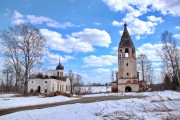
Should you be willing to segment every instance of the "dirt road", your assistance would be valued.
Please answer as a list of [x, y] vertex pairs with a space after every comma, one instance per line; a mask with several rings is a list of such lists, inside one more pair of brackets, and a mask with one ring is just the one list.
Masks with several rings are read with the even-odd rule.
[[69, 101], [59, 102], [51, 103], [43, 104], [35, 105], [25, 106], [13, 108], [4, 109], [0, 109], [0, 116], [16, 112], [21, 111], [36, 109], [40, 109], [44, 108], [57, 106], [62, 105], [72, 104], [81, 103], [87, 103], [98, 102], [102, 101], [115, 100], [127, 99], [132, 98], [143, 98], [147, 96], [130, 96], [126, 95], [128, 96], [107, 96], [91, 97], [82, 97], [82, 98]]

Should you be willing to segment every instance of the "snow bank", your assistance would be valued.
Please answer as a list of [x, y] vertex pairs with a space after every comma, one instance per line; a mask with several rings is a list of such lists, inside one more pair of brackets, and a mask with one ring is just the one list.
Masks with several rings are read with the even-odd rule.
[[16, 95], [19, 95], [17, 94], [0, 94], [0, 98], [3, 98], [12, 97]]
[[76, 98], [72, 98], [61, 96], [49, 97], [45, 98], [38, 96], [22, 97], [11, 97], [14, 95], [9, 96], [11, 95], [1, 95], [4, 97], [0, 97], [0, 109], [16, 107], [23, 106], [35, 105], [40, 104], [50, 103], [59, 102], [67, 101], [75, 99], [78, 99]]
[[[39, 109], [23, 111], [10, 114], [6, 115], [0, 117], [0, 120], [25, 120], [23, 119], [30, 120], [34, 119], [43, 120], [60, 120], [58, 119], [67, 120], [97, 120], [124, 119], [141, 119], [152, 120], [173, 119], [180, 119], [180, 94], [179, 92], [169, 91], [163, 91], [159, 92], [155, 92], [133, 93], [113, 93], [110, 95], [147, 95], [148, 97], [140, 99], [135, 98], [110, 101], [104, 101], [91, 103], [81, 104], [80, 103], [68, 105], [63, 105], [54, 107]], [[48, 98], [49, 100], [47, 101], [53, 101], [53, 99], [57, 99], [62, 96], [58, 96], [56, 97]], [[43, 100], [45, 98], [33, 98], [31, 97], [29, 101], [31, 101], [34, 99], [39, 99]], [[95, 96], [102, 95], [109, 95], [107, 94], [98, 94]], [[2, 104], [1, 102], [0, 100], [0, 104]]]
[[[125, 99], [114, 101], [107, 101], [91, 103], [82, 104], [78, 103], [79, 104], [65, 105], [48, 108], [31, 110], [19, 112], [14, 113], [6, 115], [0, 117], [0, 120], [7, 120], [9, 119], [14, 120], [18, 119], [19, 120], [25, 120], [23, 119], [29, 120], [33, 119], [44, 120], [44, 119], [49, 120], [60, 120], [58, 119], [67, 120], [87, 120], [85, 119], [92, 120], [97, 120], [124, 119], [139, 119], [154, 120], [158, 120], [167, 119], [167, 118], [171, 119], [174, 117], [180, 116], [180, 110], [174, 109], [173, 106], [167, 105], [166, 107], [168, 108], [165, 108], [158, 103], [154, 104], [155, 103], [148, 101], [150, 100], [133, 98], [134, 99]], [[180, 106], [180, 101], [179, 101], [175, 103]], [[171, 102], [173, 101], [168, 101]], [[172, 111], [167, 111], [170, 110]]]
[[100, 93], [111, 92], [111, 86], [83, 86], [85, 87], [81, 87], [81, 92], [84, 93]]

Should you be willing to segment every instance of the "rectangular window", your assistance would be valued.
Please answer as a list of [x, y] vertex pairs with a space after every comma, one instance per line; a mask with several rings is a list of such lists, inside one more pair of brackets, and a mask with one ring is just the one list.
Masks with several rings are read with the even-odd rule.
[[52, 84], [52, 91], [54, 91], [54, 84]]
[[52, 91], [54, 91], [54, 87], [52, 87]]
[[59, 84], [57, 84], [57, 91], [59, 91]]

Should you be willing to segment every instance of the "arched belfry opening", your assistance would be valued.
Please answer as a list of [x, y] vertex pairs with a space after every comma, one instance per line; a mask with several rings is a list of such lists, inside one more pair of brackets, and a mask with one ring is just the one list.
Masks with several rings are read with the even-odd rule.
[[42, 87], [38, 86], [37, 91], [39, 94], [41, 92], [41, 88]]
[[127, 86], [125, 89], [125, 92], [132, 92], [132, 91], [131, 87]]
[[125, 50], [125, 57], [129, 57], [129, 49], [127, 47]]

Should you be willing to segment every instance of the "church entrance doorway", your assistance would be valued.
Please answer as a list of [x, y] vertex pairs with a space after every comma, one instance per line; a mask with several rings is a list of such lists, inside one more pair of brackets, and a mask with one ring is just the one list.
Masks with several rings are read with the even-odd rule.
[[37, 92], [40, 93], [41, 89], [40, 85], [39, 87], [38, 85]]
[[127, 86], [125, 89], [125, 92], [132, 92], [131, 87]]

